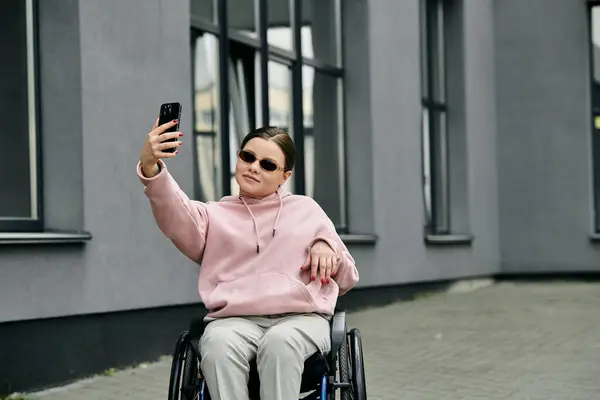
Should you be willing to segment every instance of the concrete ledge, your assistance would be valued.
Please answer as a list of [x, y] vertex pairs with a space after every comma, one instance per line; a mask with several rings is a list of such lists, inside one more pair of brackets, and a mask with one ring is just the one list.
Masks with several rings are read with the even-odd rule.
[[91, 233], [83, 231], [82, 232], [54, 231], [48, 231], [44, 232], [16, 232], [0, 233], [0, 244], [43, 244], [56, 243], [60, 244], [71, 243], [83, 243], [92, 239]]
[[600, 268], [596, 271], [578, 271], [556, 272], [517, 272], [503, 273], [495, 275], [495, 279], [498, 281], [529, 282], [545, 282], [560, 281], [583, 282], [600, 282]]
[[377, 236], [373, 234], [355, 234], [349, 233], [347, 234], [340, 234], [340, 237], [345, 244], [355, 244], [370, 245], [375, 244], [377, 240]]
[[446, 234], [442, 235], [436, 234], [427, 234], [424, 238], [425, 243], [428, 245], [471, 245], [474, 239], [473, 235], [467, 234]]

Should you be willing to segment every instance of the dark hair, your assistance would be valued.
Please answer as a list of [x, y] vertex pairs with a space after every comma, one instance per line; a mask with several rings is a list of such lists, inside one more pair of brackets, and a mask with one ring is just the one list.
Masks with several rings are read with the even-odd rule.
[[293, 169], [295, 161], [295, 147], [292, 139], [287, 132], [280, 128], [272, 126], [267, 126], [258, 128], [252, 131], [245, 136], [240, 146], [240, 150], [244, 149], [244, 148], [249, 141], [255, 138], [261, 138], [271, 140], [277, 144], [284, 154], [285, 158], [285, 163], [284, 170], [289, 171]]

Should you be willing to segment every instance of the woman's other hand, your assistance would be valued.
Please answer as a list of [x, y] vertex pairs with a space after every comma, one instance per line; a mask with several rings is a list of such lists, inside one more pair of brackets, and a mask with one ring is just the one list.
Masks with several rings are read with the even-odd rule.
[[305, 263], [301, 268], [304, 271], [310, 268], [311, 272], [311, 280], [316, 280], [318, 276], [322, 283], [330, 283], [330, 277], [335, 277], [338, 269], [337, 257], [333, 249], [323, 240], [319, 240], [311, 247]]
[[182, 141], [164, 142], [169, 139], [178, 139], [184, 135], [180, 132], [175, 132], [163, 133], [168, 129], [176, 125], [176, 120], [158, 126], [158, 118], [154, 124], [150, 133], [148, 133], [147, 138], [142, 148], [140, 155], [140, 161], [143, 174], [149, 178], [154, 176], [158, 173], [159, 169], [157, 164], [159, 159], [175, 157], [179, 151], [171, 152], [165, 152], [166, 149], [181, 147]]

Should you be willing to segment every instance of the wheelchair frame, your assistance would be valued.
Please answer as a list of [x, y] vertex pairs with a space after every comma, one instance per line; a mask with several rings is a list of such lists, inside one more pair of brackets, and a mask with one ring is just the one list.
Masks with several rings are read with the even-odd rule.
[[[367, 400], [361, 333], [356, 327], [348, 331], [346, 324], [346, 312], [337, 309], [330, 323], [331, 331], [331, 351], [327, 354], [316, 353], [305, 361], [305, 366], [302, 378], [301, 394], [308, 393], [303, 399], [310, 400], [334, 400], [337, 389], [341, 389], [341, 400]], [[181, 333], [178, 339], [174, 350], [169, 385], [168, 400], [206, 400], [211, 398], [199, 368], [200, 354], [198, 344], [206, 325], [202, 319], [193, 320], [188, 330]], [[259, 378], [254, 364], [251, 369], [248, 385], [249, 389], [250, 400], [260, 400]]]

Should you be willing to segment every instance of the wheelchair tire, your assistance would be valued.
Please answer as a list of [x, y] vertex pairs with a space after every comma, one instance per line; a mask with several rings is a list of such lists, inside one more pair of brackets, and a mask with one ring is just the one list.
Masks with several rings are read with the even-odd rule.
[[171, 370], [168, 393], [168, 400], [180, 400], [180, 386], [181, 378], [184, 367], [183, 363], [184, 355], [187, 345], [187, 332], [183, 332], [178, 339], [173, 353]]
[[354, 328], [349, 332], [350, 342], [350, 348], [352, 356], [352, 377], [354, 400], [367, 400], [366, 385], [364, 363], [362, 343], [360, 332], [358, 329]]
[[[352, 383], [351, 367], [350, 360], [350, 351], [347, 338], [349, 336], [346, 334], [341, 344], [338, 356], [338, 360], [340, 375], [340, 382], [345, 383]], [[341, 389], [341, 400], [354, 400], [353, 387], [345, 389]]]
[[189, 342], [186, 342], [184, 357], [185, 357], [184, 366], [182, 372], [181, 387], [180, 391], [181, 395], [181, 400], [193, 400], [198, 398], [197, 395], [198, 394], [200, 381], [198, 373], [198, 362]]

